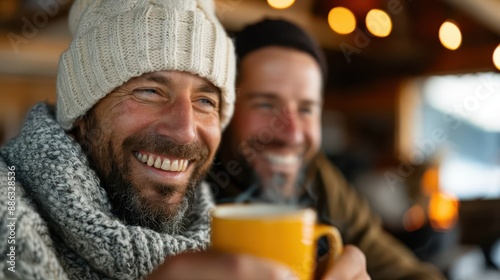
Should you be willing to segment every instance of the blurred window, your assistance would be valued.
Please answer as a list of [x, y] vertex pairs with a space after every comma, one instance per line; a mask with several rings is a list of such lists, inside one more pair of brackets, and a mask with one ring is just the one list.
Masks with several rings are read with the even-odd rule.
[[477, 74], [434, 76], [414, 81], [412, 90], [408, 94], [416, 94], [419, 98], [411, 97], [414, 110], [410, 123], [410, 129], [406, 128], [404, 132], [409, 132], [411, 136], [401, 136], [411, 142], [409, 146], [406, 144], [407, 151], [417, 151], [427, 159], [437, 161], [439, 165], [439, 171], [440, 189], [454, 194], [460, 199], [493, 198], [500, 198], [500, 73], [478, 73]]

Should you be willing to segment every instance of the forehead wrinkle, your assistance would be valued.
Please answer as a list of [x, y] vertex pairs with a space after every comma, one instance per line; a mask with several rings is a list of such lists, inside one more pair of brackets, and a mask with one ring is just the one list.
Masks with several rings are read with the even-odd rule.
[[221, 94], [221, 90], [217, 87], [206, 81], [203, 81], [203, 84], [201, 84], [196, 87], [196, 91], [199, 92], [210, 93], [217, 94], [219, 97]]
[[159, 73], [147, 73], [149, 74], [145, 74], [143, 78], [144, 78], [148, 81], [151, 81], [160, 84], [166, 85], [170, 85], [172, 82], [171, 78], [167, 76], [163, 75]]
[[[172, 85], [173, 81], [173, 79], [167, 75], [164, 75], [160, 72], [152, 72], [154, 73], [149, 73], [145, 74], [139, 78], [145, 79], [147, 81], [151, 81], [159, 84], [168, 85], [166, 86]], [[215, 93], [219, 95], [221, 94], [221, 90], [210, 82], [203, 78], [202, 77], [203, 80], [194, 89], [198, 92]]]

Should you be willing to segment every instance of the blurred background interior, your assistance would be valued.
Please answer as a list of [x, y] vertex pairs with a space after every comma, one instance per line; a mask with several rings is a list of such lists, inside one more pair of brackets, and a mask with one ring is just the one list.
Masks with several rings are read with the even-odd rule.
[[[451, 279], [499, 279], [500, 253], [500, 0], [230, 0], [216, 0], [217, 14], [229, 32], [239, 31], [243, 26], [265, 17], [287, 18], [308, 30], [320, 43], [326, 53], [330, 70], [324, 100], [323, 147], [328, 156], [343, 172], [354, 188], [364, 195], [382, 219], [386, 229], [410, 247], [420, 259], [436, 264]], [[4, 144], [18, 133], [28, 109], [35, 103], [42, 101], [55, 102], [55, 80], [59, 55], [68, 45], [70, 36], [67, 26], [67, 14], [72, 0], [0, 0], [0, 144]]]

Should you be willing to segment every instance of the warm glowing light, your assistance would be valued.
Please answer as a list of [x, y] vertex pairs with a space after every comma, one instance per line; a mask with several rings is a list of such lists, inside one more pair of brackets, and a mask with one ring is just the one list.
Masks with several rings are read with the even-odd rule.
[[421, 183], [422, 193], [428, 196], [435, 192], [439, 191], [439, 172], [438, 168], [429, 168], [423, 174]]
[[403, 217], [403, 226], [405, 230], [411, 232], [415, 231], [419, 229], [424, 225], [425, 221], [425, 213], [423, 207], [420, 205], [414, 205], [406, 211]]
[[368, 12], [365, 20], [366, 22], [366, 26], [369, 32], [374, 35], [378, 37], [387, 37], [391, 33], [392, 29], [392, 23], [391, 19], [388, 14], [384, 11], [377, 9], [373, 9]]
[[354, 31], [356, 26], [356, 20], [354, 15], [349, 9], [342, 7], [336, 7], [331, 9], [328, 15], [328, 22], [332, 30], [340, 34], [348, 34]]
[[443, 46], [451, 50], [455, 50], [458, 49], [461, 44], [462, 40], [462, 37], [461, 32], [457, 25], [453, 23], [450, 21], [445, 21], [441, 26], [439, 30], [439, 38]]
[[493, 62], [495, 66], [499, 71], [500, 69], [500, 43], [496, 48], [493, 54]]
[[268, 4], [272, 7], [276, 9], [285, 9], [289, 7], [294, 4], [295, 0], [267, 0]]
[[435, 192], [430, 196], [429, 207], [429, 219], [432, 227], [438, 230], [447, 230], [451, 228], [456, 222], [458, 218], [458, 213], [459, 203], [455, 196], [447, 193], [441, 192]]

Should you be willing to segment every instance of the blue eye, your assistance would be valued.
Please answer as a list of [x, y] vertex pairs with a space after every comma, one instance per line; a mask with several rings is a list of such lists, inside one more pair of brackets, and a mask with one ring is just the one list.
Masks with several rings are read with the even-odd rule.
[[211, 106], [215, 108], [216, 107], [216, 103], [210, 99], [206, 98], [202, 98], [198, 100], [198, 101], [206, 106]]
[[195, 98], [192, 102], [195, 109], [202, 113], [209, 114], [218, 113], [219, 110], [218, 105], [219, 107], [218, 101], [212, 99], [212, 98], [203, 97], [199, 96], [201, 97]]
[[135, 90], [136, 93], [143, 94], [157, 94], [157, 90], [156, 89], [146, 88], [144, 89], [139, 89]]
[[134, 89], [132, 93], [137, 100], [144, 102], [154, 102], [156, 103], [165, 101], [166, 99], [161, 90], [153, 88], [136, 88], [138, 89]]

